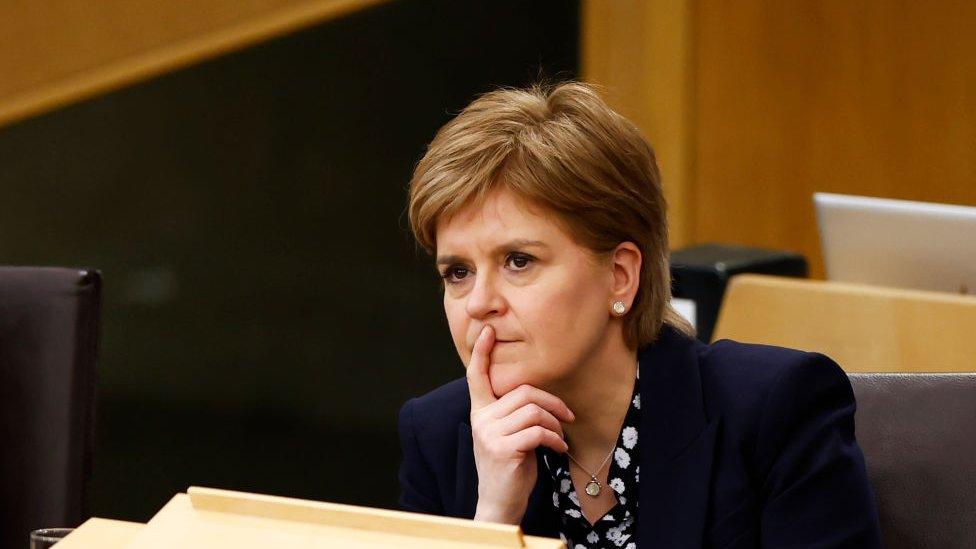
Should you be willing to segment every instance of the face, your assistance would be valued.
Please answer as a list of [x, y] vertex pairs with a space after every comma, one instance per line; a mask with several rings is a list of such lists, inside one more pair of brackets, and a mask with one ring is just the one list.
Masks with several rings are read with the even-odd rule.
[[485, 324], [491, 325], [497, 336], [491, 355], [490, 378], [496, 396], [501, 396], [524, 382], [544, 389], [555, 387], [594, 354], [605, 339], [612, 322], [608, 308], [613, 299], [614, 274], [612, 265], [573, 241], [550, 211], [531, 205], [508, 190], [497, 190], [478, 205], [470, 206], [437, 224], [437, 267], [444, 280], [444, 306], [453, 340], [465, 367], [469, 362], [474, 344]]

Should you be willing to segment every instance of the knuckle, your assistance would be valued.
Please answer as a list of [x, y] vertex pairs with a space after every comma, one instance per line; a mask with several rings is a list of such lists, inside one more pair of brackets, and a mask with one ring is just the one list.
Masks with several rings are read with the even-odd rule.
[[529, 403], [527, 407], [530, 418], [536, 420], [540, 420], [544, 417], [545, 413], [544, 409], [538, 405], [534, 403]]

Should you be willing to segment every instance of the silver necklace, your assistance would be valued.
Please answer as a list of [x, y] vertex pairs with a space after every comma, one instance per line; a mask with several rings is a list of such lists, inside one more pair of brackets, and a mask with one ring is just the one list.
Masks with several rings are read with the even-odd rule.
[[574, 457], [568, 451], [566, 452], [569, 458], [583, 471], [590, 476], [590, 481], [587, 482], [585, 486], [585, 493], [592, 497], [596, 497], [601, 493], [602, 485], [596, 477], [608, 462], [616, 447], [616, 444], [614, 444], [607, 456], [603, 461], [596, 471], [596, 473], [592, 473], [588, 470]]
[[[596, 471], [596, 474], [590, 472], [574, 457], [567, 450], [566, 454], [583, 471], [591, 477], [585, 486], [585, 493], [592, 497], [596, 497], [601, 493], [602, 485], [596, 477], [607, 463], [617, 447], [615, 442], [610, 451]], [[637, 361], [636, 377], [639, 381], [639, 361]]]

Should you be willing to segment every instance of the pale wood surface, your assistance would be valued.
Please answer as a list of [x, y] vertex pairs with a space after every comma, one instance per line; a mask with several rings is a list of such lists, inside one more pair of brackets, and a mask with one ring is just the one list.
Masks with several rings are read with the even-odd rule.
[[852, 2], [845, 0], [742, 0], [734, 2], [699, 2], [695, 11], [696, 45], [696, 203], [694, 224], [698, 241], [719, 241], [801, 251], [810, 259], [814, 277], [824, 276], [811, 194], [822, 191], [976, 206], [976, 3], [961, 1], [919, 2]]
[[839, 363], [847, 372], [963, 372], [976, 370], [976, 297], [945, 293], [756, 275], [738, 275], [731, 280], [722, 305], [713, 338], [776, 345], [824, 353]]
[[279, 497], [194, 487], [188, 490], [189, 494], [178, 494], [141, 529], [125, 547], [129, 549], [139, 549], [232, 547], [236, 548], [297, 547], [319, 548], [350, 547], [372, 548], [391, 547], [445, 549], [453, 547], [464, 549], [514, 548], [519, 547], [556, 549], [565, 546], [560, 540], [523, 536], [517, 526], [482, 523], [458, 519]]
[[386, 0], [171, 0], [164, 2], [149, 0], [100, 0], [96, 3], [73, 0], [49, 0], [42, 2], [0, 2], [0, 98], [0, 126], [48, 110], [121, 87], [150, 77], [380, 3]]
[[56, 544], [57, 549], [123, 549], [145, 525], [140, 523], [98, 518], [91, 518], [77, 528], [64, 539]]
[[694, 210], [694, 121], [693, 0], [583, 0], [581, 27], [581, 72], [584, 80], [603, 86], [604, 97], [613, 108], [634, 122], [654, 147], [662, 174], [665, 195], [669, 205], [669, 225], [672, 247], [680, 247], [694, 242], [695, 236], [692, 223]]

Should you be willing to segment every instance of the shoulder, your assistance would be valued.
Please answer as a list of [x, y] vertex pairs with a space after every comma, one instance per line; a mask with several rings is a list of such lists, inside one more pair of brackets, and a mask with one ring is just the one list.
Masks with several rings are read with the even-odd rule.
[[445, 436], [456, 437], [459, 425], [468, 421], [470, 410], [470, 399], [466, 378], [459, 378], [445, 384], [423, 395], [408, 400], [401, 409], [399, 415], [399, 420], [401, 427], [408, 426], [417, 433], [427, 437], [441, 437]]
[[719, 413], [734, 424], [737, 417], [756, 426], [756, 422], [777, 415], [782, 416], [785, 409], [800, 408], [812, 404], [810, 400], [831, 401], [836, 405], [853, 407], [854, 397], [848, 378], [838, 364], [823, 354], [767, 345], [741, 343], [728, 340], [722, 340], [709, 345], [699, 345], [698, 358], [704, 401], [710, 415]]
[[770, 495], [788, 488], [792, 472], [807, 468], [837, 467], [850, 477], [843, 482], [859, 487], [866, 482], [862, 456], [855, 440], [854, 422], [856, 403], [848, 376], [833, 360], [823, 354], [771, 346], [722, 341], [699, 348], [699, 368], [706, 416], [721, 419], [726, 448], [747, 459], [753, 475], [765, 479], [765, 488]]
[[825, 355], [771, 346], [722, 341], [698, 347], [699, 368], [707, 414], [722, 419], [724, 451], [718, 468], [725, 472], [724, 485], [726, 493], [738, 494], [739, 478], [757, 479], [753, 493], [761, 502], [763, 544], [809, 546], [821, 544], [829, 537], [838, 545], [857, 547], [879, 547], [878, 519], [862, 453], [856, 441], [854, 423], [856, 404], [848, 377], [838, 364]]
[[769, 397], [768, 392], [776, 388], [781, 390], [794, 388], [796, 381], [813, 382], [819, 385], [838, 383], [849, 385], [846, 375], [834, 361], [823, 354], [767, 345], [741, 343], [729, 340], [722, 340], [709, 345], [702, 345], [699, 349], [699, 367], [703, 388], [714, 396], [729, 398], [734, 397], [731, 393], [751, 398]]

